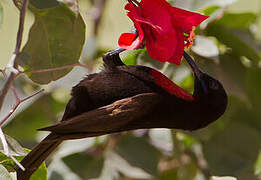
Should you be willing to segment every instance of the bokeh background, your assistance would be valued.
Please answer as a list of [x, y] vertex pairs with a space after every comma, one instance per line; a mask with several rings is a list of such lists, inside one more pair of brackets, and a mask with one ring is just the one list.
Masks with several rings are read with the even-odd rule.
[[[41, 172], [33, 178], [56, 180], [73, 180], [90, 179], [113, 180], [153, 179], [168, 180], [204, 180], [209, 178], [227, 180], [236, 178], [240, 180], [256, 180], [261, 179], [261, 0], [171, 0], [170, 3], [177, 7], [202, 13], [211, 17], [196, 30], [197, 35], [194, 45], [189, 51], [201, 69], [219, 79], [223, 84], [229, 96], [229, 104], [226, 112], [218, 121], [203, 129], [192, 132], [164, 129], [141, 130], [99, 137], [64, 142], [46, 162], [48, 169], [42, 167]], [[70, 5], [71, 10], [53, 0], [46, 1], [40, 0], [30, 0], [30, 9], [27, 13], [23, 43], [23, 48], [20, 65], [27, 70], [55, 67], [74, 63], [80, 60], [87, 68], [77, 66], [68, 70], [59, 71], [55, 73], [26, 74], [16, 78], [14, 85], [20, 97], [26, 97], [39, 88], [44, 88], [45, 92], [21, 104], [5, 125], [3, 129], [13, 142], [17, 141], [23, 147], [30, 149], [39, 142], [48, 133], [42, 132], [37, 132], [36, 129], [55, 123], [61, 118], [66, 104], [70, 96], [70, 89], [86, 75], [102, 69], [101, 58], [102, 54], [117, 47], [117, 40], [121, 33], [130, 31], [133, 27], [124, 10], [125, 0], [78, 0], [63, 0]], [[123, 53], [122, 58], [127, 65], [136, 64], [150, 66], [158, 69], [179, 85], [188, 91], [193, 92], [193, 77], [189, 67], [184, 63], [179, 66], [166, 63], [161, 63], [149, 58], [145, 50], [136, 50]], [[0, 0], [0, 69], [4, 68], [11, 57], [14, 49], [19, 17], [19, 10], [11, 0]], [[8, 172], [13, 175], [12, 163], [4, 155], [0, 154], [1, 174]], [[1, 119], [9, 112], [15, 102], [13, 94], [9, 93], [0, 114]], [[48, 37], [60, 38], [52, 44], [54, 50], [46, 51], [43, 47], [45, 43], [50, 43]], [[72, 20], [78, 33], [71, 33], [68, 27]], [[32, 55], [34, 51], [38, 55], [28, 61], [26, 54]], [[58, 52], [59, 41], [67, 45], [61, 47]], [[2, 74], [0, 81], [1, 88], [4, 83]], [[43, 33], [43, 27], [47, 27], [47, 34]], [[71, 15], [75, 12], [79, 12], [78, 16]], [[54, 54], [57, 59], [49, 59]], [[48, 14], [46, 17], [39, 10]], [[84, 23], [86, 27], [86, 35], [84, 31]], [[63, 21], [58, 21], [61, 16]], [[54, 12], [54, 16], [48, 15]]]

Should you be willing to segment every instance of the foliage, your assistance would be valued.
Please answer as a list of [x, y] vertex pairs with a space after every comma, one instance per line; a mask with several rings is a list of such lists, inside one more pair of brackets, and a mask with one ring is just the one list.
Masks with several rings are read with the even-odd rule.
[[[225, 114], [217, 121], [206, 128], [192, 132], [176, 130], [142, 130], [103, 137], [91, 138], [62, 144], [55, 154], [48, 161], [48, 179], [88, 179], [92, 178], [105, 179], [142, 179], [181, 180], [206, 179], [210, 176], [232, 176], [240, 179], [257, 180], [261, 178], [261, 115], [260, 111], [261, 103], [261, 53], [260, 32], [255, 30], [260, 25], [261, 15], [254, 11], [249, 12], [236, 11], [237, 2], [226, 0], [219, 1], [194, 0], [186, 4], [181, 0], [176, 0], [174, 4], [192, 10], [199, 10], [211, 18], [196, 31], [198, 35], [194, 45], [190, 51], [197, 63], [205, 72], [209, 73], [221, 81], [229, 95], [229, 105]], [[15, 87], [23, 94], [29, 94], [44, 84], [48, 92], [20, 109], [4, 129], [13, 154], [20, 160], [24, 156], [22, 148], [14, 139], [18, 140], [23, 146], [32, 148], [41, 135], [36, 129], [52, 124], [60, 118], [68, 99], [69, 93], [68, 89], [84, 78], [78, 74], [88, 74], [98, 71], [102, 67], [100, 58], [103, 53], [115, 47], [120, 33], [130, 30], [131, 24], [125, 16], [123, 8], [126, 1], [84, 0], [79, 1], [79, 12], [71, 7], [73, 0], [61, 2], [41, 0], [31, 0], [29, 6], [30, 11], [29, 18], [33, 13], [34, 21], [30, 17], [25, 28], [30, 28], [28, 39], [19, 55], [19, 65], [30, 73], [15, 79]], [[188, 67], [184, 62], [179, 66], [168, 64], [163, 64], [149, 58], [146, 50], [137, 50], [123, 53], [123, 60], [127, 65], [140, 64], [157, 68], [178, 84], [190, 92], [193, 91], [193, 79]], [[0, 179], [14, 179], [15, 175], [13, 161], [1, 153], [0, 158]], [[0, 37], [6, 35], [1, 30], [5, 25], [7, 13], [5, 9], [9, 8], [11, 2], [0, 1]], [[78, 67], [47, 72], [33, 73], [34, 70], [55, 68], [80, 62], [87, 66], [87, 71]], [[32, 179], [47, 179], [47, 168], [42, 164], [40, 169], [33, 175]], [[254, 6], [260, 6], [260, 1], [253, 1]], [[12, 101], [6, 103], [6, 107], [11, 107]], [[0, 117], [7, 113], [2, 111]], [[17, 36], [11, 33], [7, 36]], [[104, 13], [99, 14], [97, 9]], [[85, 24], [87, 29], [85, 33]]]
[[[85, 25], [82, 18], [80, 14], [78, 15], [74, 14], [67, 6], [61, 3], [54, 4], [54, 6], [48, 6], [48, 8], [40, 7], [46, 5], [41, 1], [33, 1], [34, 3], [30, 6], [33, 13], [35, 17], [35, 21], [30, 31], [29, 38], [20, 55], [20, 64], [24, 69], [29, 70], [36, 70], [40, 69], [53, 68], [69, 64], [72, 64], [77, 62], [80, 56], [81, 51], [85, 38]], [[46, 84], [50, 82], [58, 79], [62, 77], [70, 71], [68, 70], [61, 71], [57, 71], [33, 74], [28, 74], [28, 77], [35, 82], [39, 84]], [[63, 37], [67, 37], [66, 39]]]
[[[3, 153], [3, 147], [0, 147], [1, 152], [0, 155], [0, 163], [1, 161], [0, 170], [0, 179], [4, 179], [11, 180], [16, 179], [15, 172], [16, 165], [13, 160], [12, 160], [9, 158], [4, 154]], [[19, 161], [23, 159], [23, 157], [31, 150], [25, 149], [25, 150], [21, 147], [17, 141], [10, 137], [6, 135], [6, 137], [8, 144], [10, 148], [10, 153], [15, 156], [15, 158]], [[32, 176], [30, 179], [33, 180], [47, 179], [47, 169], [44, 163], [39, 167], [39, 168]]]

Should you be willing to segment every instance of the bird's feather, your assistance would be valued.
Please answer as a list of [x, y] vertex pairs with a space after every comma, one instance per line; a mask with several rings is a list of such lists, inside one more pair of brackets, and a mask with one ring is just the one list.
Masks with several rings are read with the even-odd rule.
[[157, 104], [162, 99], [160, 94], [152, 93], [142, 93], [144, 94], [139, 94], [135, 96], [119, 100], [109, 105], [96, 109], [84, 113], [69, 119], [65, 121], [61, 121], [55, 125], [43, 128], [38, 130], [50, 131], [60, 135], [67, 134], [71, 134], [69, 135], [75, 134], [77, 137], [77, 134], [85, 134], [89, 137], [89, 133], [100, 133], [105, 134], [109, 133], [116, 132], [121, 129], [129, 123], [136, 119], [140, 119], [151, 111]]

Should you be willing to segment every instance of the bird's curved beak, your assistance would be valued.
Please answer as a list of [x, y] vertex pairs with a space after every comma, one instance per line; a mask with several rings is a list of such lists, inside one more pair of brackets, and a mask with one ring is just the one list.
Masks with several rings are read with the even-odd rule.
[[183, 54], [183, 55], [185, 59], [192, 69], [195, 75], [200, 81], [203, 89], [205, 93], [208, 93], [208, 90], [206, 85], [203, 79], [202, 78], [203, 73], [201, 71], [197, 66], [194, 61], [190, 56], [189, 54], [184, 51]]

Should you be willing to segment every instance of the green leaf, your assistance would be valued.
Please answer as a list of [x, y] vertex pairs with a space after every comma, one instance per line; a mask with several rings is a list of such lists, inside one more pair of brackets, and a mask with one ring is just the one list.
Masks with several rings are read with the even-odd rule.
[[47, 126], [51, 124], [55, 121], [57, 120], [57, 114], [63, 110], [65, 106], [65, 104], [54, 100], [51, 96], [47, 94], [48, 95], [44, 95], [32, 104], [26, 109], [17, 115], [4, 129], [5, 133], [13, 137], [21, 142], [28, 142], [28, 140], [31, 144], [36, 138], [36, 134], [38, 133], [36, 129]]
[[8, 171], [9, 172], [15, 172], [15, 164], [12, 159], [11, 159], [4, 154], [2, 153], [0, 153], [0, 164], [4, 166]]
[[178, 170], [176, 169], [172, 169], [164, 171], [163, 171], [160, 176], [160, 180], [179, 180], [178, 175]]
[[127, 65], [136, 65], [137, 63], [137, 59], [139, 55], [144, 51], [142, 50], [137, 50], [130, 52], [127, 56], [123, 58], [123, 62]]
[[160, 154], [158, 150], [153, 146], [149, 143], [147, 139], [143, 137], [125, 136], [120, 139], [115, 148], [115, 151], [123, 158], [128, 161], [129, 164], [135, 167], [138, 167], [144, 170], [148, 173], [155, 176], [158, 176], [158, 172], [157, 167], [159, 162]]
[[248, 93], [252, 103], [253, 107], [256, 108], [257, 112], [259, 112], [259, 106], [261, 106], [261, 93], [260, 95], [261, 89], [260, 79], [261, 75], [261, 69], [258, 67], [251, 67], [247, 72], [246, 76], [247, 80], [247, 84], [246, 86], [248, 90]]
[[[13, 161], [13, 160], [4, 155], [5, 154], [0, 153], [0, 166], [2, 166], [9, 172], [15, 172], [16, 165]], [[47, 178], [47, 169], [45, 165], [45, 163], [42, 163], [38, 169], [34, 172], [30, 179], [31, 180], [46, 180]], [[23, 156], [15, 156], [15, 158], [19, 161], [20, 161], [25, 157]], [[27, 153], [31, 151], [29, 149], [25, 149], [25, 150]], [[0, 174], [0, 179], [2, 179], [1, 176]]]
[[[53, 7], [53, 4], [49, 4], [53, 8], [42, 9], [37, 9], [38, 5], [39, 7], [44, 0], [39, 0], [34, 3], [37, 3], [37, 7], [30, 5], [31, 9], [35, 16], [35, 21], [30, 31], [28, 42], [27, 42], [19, 56], [20, 58], [19, 64], [27, 70], [35, 70], [59, 67], [62, 66], [76, 63], [80, 56], [81, 52], [85, 39], [85, 25], [83, 20], [80, 14], [76, 15], [65, 4], [59, 3], [59, 6]], [[69, 73], [72, 68], [63, 70], [48, 72], [31, 74], [27, 74], [31, 80], [37, 83], [42, 84], [46, 84], [50, 82], [58, 79]]]
[[[196, 131], [196, 135], [202, 135], [196, 137], [200, 138], [203, 143], [203, 149], [204, 155], [207, 161], [211, 173], [219, 176], [228, 175], [236, 176], [239, 179], [248, 179], [255, 180], [258, 178], [253, 175], [255, 170], [257, 173], [257, 168], [254, 168], [257, 161], [258, 154], [260, 150], [261, 146], [260, 140], [261, 136], [261, 124], [260, 120], [261, 116], [260, 111], [260, 103], [258, 107], [250, 105], [234, 97], [230, 97], [228, 102], [229, 102], [227, 109], [224, 115], [215, 123], [201, 130]], [[202, 136], [208, 134], [208, 138], [202, 138]], [[221, 122], [223, 126], [218, 127]]]
[[260, 47], [256, 44], [254, 39], [251, 33], [247, 30], [238, 30], [232, 29], [218, 23], [212, 23], [206, 30], [206, 34], [209, 36], [215, 36], [220, 42], [224, 44], [228, 47], [231, 48], [232, 53], [238, 56], [244, 56], [253, 61], [254, 62], [258, 62], [260, 58]]
[[[23, 155], [22, 156], [26, 155], [26, 153], [23, 148], [16, 140], [11, 137], [7, 135], [5, 135], [6, 140], [8, 144], [9, 149], [9, 153], [14, 156], [19, 156]], [[4, 153], [3, 150], [3, 146], [1, 142], [0, 144], [0, 152]]]
[[75, 173], [81, 177], [82, 179], [86, 179], [95, 178], [99, 177], [102, 171], [103, 166], [104, 162], [104, 158], [102, 157], [94, 157], [93, 155], [89, 155], [80, 153], [74, 153], [76, 154], [72, 154], [63, 158], [62, 159], [65, 164]]
[[14, 180], [14, 178], [12, 178], [12, 177], [4, 166], [0, 164], [0, 179], [5, 180]]
[[[226, 127], [224, 131], [221, 131], [211, 138], [207, 143], [203, 145], [203, 150], [210, 169], [211, 173], [219, 176], [226, 175], [230, 175], [240, 177], [243, 179], [250, 179], [254, 178], [253, 174], [254, 168], [253, 169], [260, 147], [259, 141], [261, 137], [260, 133], [253, 128], [247, 126], [237, 122], [232, 122]], [[247, 178], [242, 178], [244, 177], [249, 177]]]
[[51, 175], [50, 176], [49, 180], [64, 180], [63, 176], [58, 172], [56, 171], [52, 171]]
[[261, 151], [260, 151], [256, 162], [255, 165], [255, 175], [261, 175]]
[[151, 66], [158, 69], [163, 69], [161, 68], [165, 65], [163, 63], [154, 59], [150, 58], [150, 57], [146, 49], [143, 49], [140, 55], [138, 60], [138, 64], [142, 64], [143, 65], [148, 66], [152, 67]]
[[[32, 175], [30, 178], [30, 180], [47, 180], [47, 169], [45, 163], [43, 162], [39, 167]], [[23, 156], [16, 156], [18, 157], [14, 157], [19, 161], [21, 161], [24, 157], [25, 156], [21, 157]], [[26, 149], [24, 150], [28, 153], [32, 150]], [[14, 167], [16, 166], [12, 161]]]
[[30, 4], [33, 6], [38, 9], [42, 9], [53, 8], [59, 6], [59, 2], [58, 2], [55, 0], [30, 0]]
[[211, 6], [203, 10], [204, 15], [209, 16], [216, 11], [222, 7], [219, 6]]
[[180, 84], [180, 88], [181, 87], [191, 93], [193, 93], [194, 89], [194, 76], [193, 78], [192, 74], [191, 74], [186, 77], [185, 78]]
[[38, 169], [34, 172], [30, 178], [30, 180], [47, 180], [47, 169], [45, 163], [42, 163]]
[[193, 136], [189, 136], [185, 134], [184, 135], [184, 140], [183, 138], [184, 145], [186, 148], [190, 148], [196, 141], [195, 138], [191, 137]]
[[253, 13], [243, 13], [237, 14], [227, 13], [219, 20], [218, 20], [217, 24], [220, 24], [225, 26], [229, 28], [238, 29], [246, 29], [250, 27], [255, 21], [257, 17], [257, 15]]
[[195, 179], [195, 176], [196, 178], [198, 168], [197, 168], [196, 164], [193, 163], [193, 162], [189, 162], [191, 163], [184, 164], [179, 167], [178, 172], [178, 176], [179, 178], [177, 179], [182, 180]]

